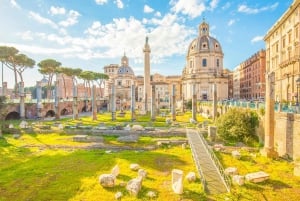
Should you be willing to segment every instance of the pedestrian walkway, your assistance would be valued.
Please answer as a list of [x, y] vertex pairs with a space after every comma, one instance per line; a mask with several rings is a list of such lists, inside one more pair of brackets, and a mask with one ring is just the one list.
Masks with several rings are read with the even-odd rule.
[[193, 157], [199, 173], [201, 177], [201, 181], [203, 185], [206, 192], [210, 194], [216, 194], [228, 192], [230, 191], [229, 186], [225, 181], [222, 174], [223, 172], [223, 168], [218, 166], [221, 164], [213, 157], [215, 157], [210, 149], [207, 145], [205, 140], [197, 130], [193, 129], [187, 129], [187, 137], [192, 151]]

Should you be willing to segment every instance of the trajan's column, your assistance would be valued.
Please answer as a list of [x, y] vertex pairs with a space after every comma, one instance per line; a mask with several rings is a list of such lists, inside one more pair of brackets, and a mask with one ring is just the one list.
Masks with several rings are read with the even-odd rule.
[[145, 45], [143, 50], [144, 54], [144, 98], [144, 112], [146, 112], [150, 111], [150, 106], [151, 100], [150, 102], [151, 96], [150, 78], [150, 51], [151, 53], [150, 47], [148, 43], [148, 37], [147, 35]]

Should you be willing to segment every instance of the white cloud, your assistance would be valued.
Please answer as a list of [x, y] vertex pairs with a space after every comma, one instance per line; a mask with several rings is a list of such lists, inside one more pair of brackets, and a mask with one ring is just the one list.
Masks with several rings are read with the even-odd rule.
[[206, 9], [205, 5], [205, 1], [201, 0], [189, 0], [189, 3], [186, 2], [186, 0], [171, 0], [170, 3], [171, 7], [172, 5], [171, 11], [175, 12], [176, 13], [181, 13], [187, 15], [192, 18], [195, 18], [201, 15]]
[[22, 39], [28, 41], [32, 41], [33, 39], [32, 32], [30, 31], [26, 31], [24, 32], [16, 34], [20, 36], [21, 36]]
[[235, 21], [236, 20], [232, 19], [228, 21], [230, 22], [227, 23], [228, 26], [232, 26], [235, 22]]
[[226, 9], [230, 8], [231, 4], [230, 2], [225, 2], [227, 3], [223, 6], [222, 7], [223, 10], [228, 10]]
[[106, 2], [107, 4], [107, 0], [95, 0], [96, 4], [101, 5], [105, 4]]
[[279, 4], [277, 1], [276, 3], [272, 4], [272, 5], [259, 8], [251, 8], [244, 4], [240, 5], [238, 8], [238, 12], [249, 14], [255, 14], [265, 11], [269, 10], [273, 10], [277, 8]]
[[123, 2], [121, 1], [123, 0], [115, 0], [114, 2], [117, 6], [118, 8], [122, 9], [124, 6]]
[[158, 10], [155, 14], [156, 17], [161, 17], [161, 14]]
[[251, 43], [254, 43], [259, 42], [263, 40], [263, 36], [255, 36], [251, 41]]
[[210, 3], [210, 10], [214, 10], [217, 6], [219, 2], [219, 0], [212, 0]]
[[71, 10], [68, 12], [68, 18], [66, 20], [58, 22], [60, 23], [58, 24], [64, 27], [68, 27], [73, 25], [77, 23], [78, 22], [78, 18], [80, 15], [77, 11]]
[[144, 8], [144, 13], [150, 13], [154, 11], [154, 9], [147, 5], [145, 5]]
[[53, 28], [57, 29], [58, 27], [54, 22], [47, 18], [45, 18], [39, 15], [39, 14], [32, 11], [30, 11], [29, 14], [29, 16], [41, 24], [44, 24], [49, 25]]
[[20, 9], [21, 8], [18, 3], [14, 0], [10, 0], [10, 2], [13, 8], [14, 7]]
[[53, 15], [64, 15], [66, 12], [65, 8], [61, 7], [57, 7], [51, 6], [50, 10], [50, 14]]

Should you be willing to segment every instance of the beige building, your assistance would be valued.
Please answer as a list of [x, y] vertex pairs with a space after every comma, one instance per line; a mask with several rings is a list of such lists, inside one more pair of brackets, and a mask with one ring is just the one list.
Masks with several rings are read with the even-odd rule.
[[223, 69], [223, 54], [222, 50], [221, 45], [216, 39], [210, 36], [209, 31], [209, 25], [204, 20], [199, 26], [199, 33], [198, 37], [193, 40], [190, 44], [188, 48], [186, 59], [186, 65], [183, 70], [182, 75], [182, 94], [184, 99], [187, 100], [192, 99], [193, 91], [193, 85], [195, 85], [195, 92], [197, 95], [197, 100], [213, 100], [213, 84], [216, 84], [217, 88], [217, 96], [218, 100], [227, 99], [228, 97], [228, 75]]
[[233, 99], [240, 99], [240, 68], [241, 68], [239, 64], [238, 66], [236, 66], [233, 72]]
[[[104, 73], [106, 73], [109, 77], [109, 79], [105, 85], [106, 86], [107, 86], [105, 90], [105, 95], [108, 97], [111, 93], [111, 88], [113, 84], [115, 86], [116, 102], [117, 109], [128, 109], [130, 108], [131, 100], [131, 87], [133, 84], [136, 88], [136, 78], [133, 70], [132, 69], [129, 65], [129, 61], [128, 57], [124, 54], [124, 55], [121, 59], [121, 64], [120, 66], [116, 64], [112, 64], [104, 67]], [[136, 97], [133, 98], [136, 99]]]
[[300, 0], [294, 0], [294, 1], [287, 11], [283, 14], [279, 20], [273, 25], [264, 38], [266, 45], [266, 73], [270, 75], [273, 71], [275, 74], [275, 101], [296, 101], [298, 93], [297, 92], [297, 86], [296, 81], [300, 76], [300, 68], [299, 64], [300, 56], [300, 51], [299, 47], [300, 43]]

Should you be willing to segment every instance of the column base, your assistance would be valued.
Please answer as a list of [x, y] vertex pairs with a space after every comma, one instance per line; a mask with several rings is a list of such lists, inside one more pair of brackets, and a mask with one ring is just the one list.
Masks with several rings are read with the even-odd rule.
[[278, 153], [273, 149], [275, 148], [268, 148], [264, 147], [260, 152], [263, 156], [270, 158], [278, 158]]
[[300, 177], [300, 162], [295, 162], [294, 167], [294, 176], [296, 176]]

